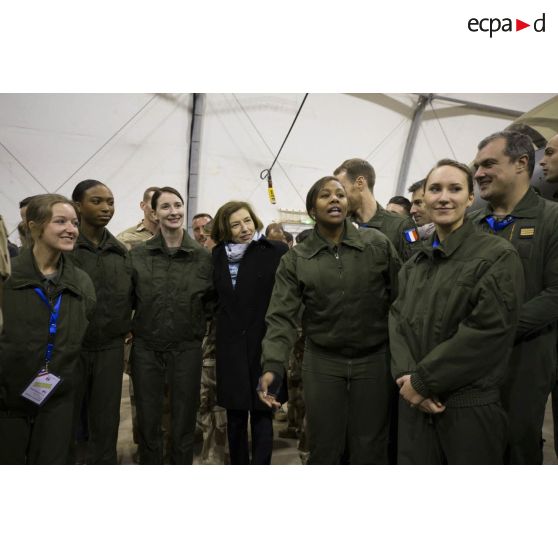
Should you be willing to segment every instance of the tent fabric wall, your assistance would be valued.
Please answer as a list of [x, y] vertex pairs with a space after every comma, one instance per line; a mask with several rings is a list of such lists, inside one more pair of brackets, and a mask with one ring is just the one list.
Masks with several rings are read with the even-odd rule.
[[[225, 201], [233, 197], [251, 201], [265, 224], [278, 219], [278, 208], [304, 210], [305, 193], [317, 179], [332, 172], [337, 165], [347, 158], [361, 157], [370, 161], [376, 170], [377, 178], [375, 192], [377, 199], [384, 205], [394, 193], [411, 118], [418, 94], [364, 94], [354, 95], [332, 94], [310, 94], [273, 171], [274, 186], [277, 205], [271, 205], [267, 196], [266, 182], [259, 178], [261, 170], [269, 167], [287, 132], [303, 98], [302, 94], [252, 95], [214, 94], [207, 97], [202, 141], [201, 184], [198, 210], [212, 213]], [[477, 142], [490, 133], [503, 129], [513, 121], [513, 117], [506, 117], [464, 107], [445, 101], [435, 100], [425, 111], [409, 170], [409, 185], [423, 177], [436, 161], [447, 156], [468, 162], [475, 156]], [[451, 97], [523, 111], [530, 109], [552, 96], [548, 94], [504, 94], [500, 95], [444, 94]]]
[[[251, 202], [265, 224], [280, 220], [279, 209], [304, 210], [306, 191], [320, 177], [330, 174], [339, 163], [350, 157], [363, 157], [371, 162], [377, 173], [376, 196], [383, 205], [394, 193], [417, 94], [310, 94], [272, 172], [277, 205], [269, 203], [266, 180], [260, 180], [260, 172], [269, 167], [283, 141], [303, 98], [303, 94], [217, 94], [206, 94], [201, 127], [201, 151], [199, 165], [199, 190], [189, 213], [202, 212], [215, 213], [218, 207], [230, 199], [243, 199]], [[116, 233], [138, 221], [140, 216], [138, 204], [145, 187], [168, 185], [186, 193], [193, 95], [184, 94], [4, 94], [0, 96], [0, 211], [12, 232], [19, 221], [18, 201], [26, 196], [47, 191], [58, 191], [69, 196], [75, 184], [86, 178], [97, 178], [112, 188], [116, 199], [116, 214], [108, 228]], [[435, 100], [425, 110], [409, 168], [408, 185], [422, 177], [438, 159], [449, 156], [468, 163], [474, 157], [478, 140], [511, 124], [513, 118], [456, 105], [447, 101]], [[554, 94], [468, 94], [448, 93], [440, 95], [527, 112], [551, 99]]]
[[146, 187], [153, 185], [171, 185], [185, 194], [188, 171], [187, 167], [191, 112], [191, 95], [123, 94], [1, 94], [0, 99], [0, 211], [4, 217], [12, 240], [17, 241], [16, 227], [19, 220], [19, 200], [34, 194], [58, 192], [69, 197], [76, 184], [87, 178], [97, 179], [107, 184], [115, 194], [116, 212], [109, 228], [116, 233], [138, 222], [141, 216], [139, 202]]

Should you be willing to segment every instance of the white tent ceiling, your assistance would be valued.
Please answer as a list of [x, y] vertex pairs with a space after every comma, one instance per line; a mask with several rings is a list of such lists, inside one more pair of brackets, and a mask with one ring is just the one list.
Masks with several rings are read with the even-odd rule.
[[[265, 224], [279, 218], [279, 208], [303, 210], [306, 191], [320, 177], [330, 173], [344, 159], [357, 156], [367, 158], [377, 171], [376, 197], [383, 204], [394, 194], [417, 94], [310, 94], [273, 171], [277, 205], [270, 205], [265, 182], [260, 179], [260, 172], [270, 165], [283, 141], [303, 98], [303, 94], [207, 94], [205, 100], [200, 150], [198, 195], [189, 210], [214, 213], [221, 204], [233, 198], [250, 200]], [[88, 177], [104, 181], [113, 190], [116, 200], [116, 214], [109, 227], [115, 234], [139, 220], [138, 204], [144, 189], [152, 185], [170, 185], [185, 193], [188, 180], [189, 144], [192, 114], [192, 96], [188, 94], [158, 95], [148, 94], [2, 94], [0, 98], [0, 210], [10, 230], [14, 230], [19, 219], [17, 201], [32, 194], [57, 191], [69, 196], [76, 183]], [[434, 100], [425, 110], [409, 169], [408, 185], [421, 178], [437, 159], [449, 156], [467, 162], [475, 156], [476, 145], [481, 138], [508, 125], [514, 118], [458, 106], [446, 101]], [[526, 112], [551, 98], [555, 94], [468, 94], [448, 93], [440, 95]]]

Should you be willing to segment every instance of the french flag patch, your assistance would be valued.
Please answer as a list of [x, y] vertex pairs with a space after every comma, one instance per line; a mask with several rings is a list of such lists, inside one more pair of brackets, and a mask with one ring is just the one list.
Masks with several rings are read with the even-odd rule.
[[404, 231], [404, 235], [405, 239], [408, 243], [413, 243], [419, 240], [419, 237], [418, 232], [415, 228], [411, 228]]

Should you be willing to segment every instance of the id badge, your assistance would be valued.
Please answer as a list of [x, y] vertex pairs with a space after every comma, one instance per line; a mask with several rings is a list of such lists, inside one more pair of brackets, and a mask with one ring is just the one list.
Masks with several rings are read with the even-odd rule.
[[45, 369], [41, 369], [25, 390], [20, 394], [25, 398], [39, 406], [42, 405], [55, 390], [58, 385], [61, 381], [61, 378], [50, 372]]

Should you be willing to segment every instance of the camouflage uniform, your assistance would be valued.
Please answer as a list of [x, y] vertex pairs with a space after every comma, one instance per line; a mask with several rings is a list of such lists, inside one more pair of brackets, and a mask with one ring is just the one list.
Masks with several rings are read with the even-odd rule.
[[10, 261], [8, 251], [8, 234], [2, 217], [0, 214], [0, 277], [5, 280], [10, 274]]
[[301, 432], [305, 411], [302, 388], [302, 362], [304, 350], [304, 339], [300, 327], [298, 333], [298, 338], [293, 349], [290, 359], [287, 378], [288, 382], [288, 389], [289, 397], [287, 415], [287, 427], [279, 432], [279, 437], [290, 438], [298, 438]]
[[2, 318], [1, 309], [3, 282], [9, 277], [11, 268], [10, 267], [10, 261], [7, 242], [8, 234], [2, 217], [0, 214], [0, 332], [2, 329]]
[[201, 381], [199, 414], [203, 437], [203, 443], [201, 455], [201, 462], [205, 465], [216, 465], [228, 463], [229, 459], [226, 426], [226, 410], [216, 404], [215, 344], [215, 322], [211, 320], [206, 337], [203, 339], [202, 347], [203, 361]]
[[126, 245], [129, 251], [130, 250], [137, 245], [147, 240], [151, 239], [154, 235], [143, 225], [143, 220], [137, 225], [129, 228], [118, 234], [116, 237], [119, 241]]
[[295, 344], [291, 358], [291, 363], [290, 370], [292, 389], [289, 385], [289, 401], [288, 408], [290, 413], [292, 408], [299, 440], [297, 447], [300, 459], [302, 464], [307, 464], [309, 456], [309, 451], [306, 432], [306, 423], [305, 416], [306, 412], [302, 379], [302, 366], [306, 336], [299, 329], [299, 336]]

